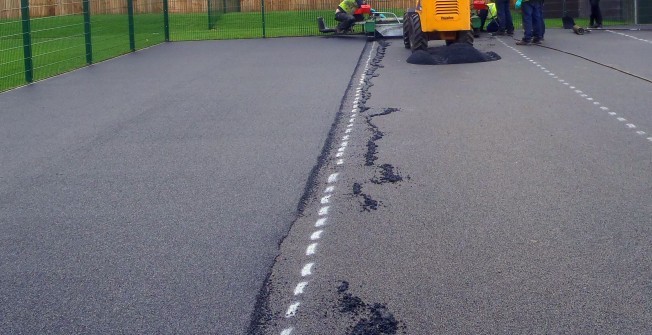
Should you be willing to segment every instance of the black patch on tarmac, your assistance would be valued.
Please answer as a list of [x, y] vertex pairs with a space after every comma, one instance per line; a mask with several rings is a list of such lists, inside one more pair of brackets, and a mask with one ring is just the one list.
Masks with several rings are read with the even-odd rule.
[[402, 181], [403, 177], [398, 174], [398, 168], [395, 173], [395, 168], [390, 164], [384, 164], [380, 166], [381, 171], [380, 172], [380, 177], [372, 179], [371, 182], [376, 184], [391, 183], [396, 183]]
[[370, 304], [365, 303], [362, 299], [347, 292], [349, 288], [349, 284], [346, 280], [341, 283], [336, 290], [340, 296], [338, 302], [338, 310], [342, 313], [352, 314], [351, 319], [355, 324], [347, 330], [347, 335], [394, 335], [400, 330], [405, 335], [405, 326], [401, 324], [387, 308], [386, 306], [378, 303]]
[[382, 112], [370, 115], [366, 117], [366, 121], [368, 125], [372, 131], [372, 137], [368, 140], [367, 145], [367, 151], [365, 155], [365, 166], [373, 166], [375, 161], [379, 158], [376, 155], [378, 146], [375, 142], [383, 138], [384, 134], [378, 127], [371, 122], [371, 119], [374, 117], [387, 115], [400, 110], [397, 108], [385, 108]]
[[366, 211], [377, 210], [378, 208], [379, 202], [375, 200], [374, 200], [368, 195], [364, 193], [362, 193], [362, 185], [358, 183], [354, 183], [353, 186], [353, 194], [357, 196], [362, 196], [363, 200], [361, 204], [362, 208], [362, 211]]
[[472, 45], [465, 43], [455, 43], [448, 46], [432, 47], [427, 49], [426, 51], [420, 50], [413, 53], [408, 57], [407, 62], [411, 64], [430, 65], [459, 64], [494, 61], [502, 58], [494, 52], [482, 52], [476, 49]]

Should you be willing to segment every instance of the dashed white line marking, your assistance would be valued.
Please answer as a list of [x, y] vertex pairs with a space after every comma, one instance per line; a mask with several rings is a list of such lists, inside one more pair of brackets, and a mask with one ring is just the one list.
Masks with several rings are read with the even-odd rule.
[[287, 318], [295, 316], [297, 311], [300, 304], [300, 302], [296, 302], [292, 304], [291, 304], [286, 312], [285, 317]]
[[320, 200], [320, 203], [323, 204], [328, 204], [330, 200], [331, 195], [325, 195], [327, 196], [323, 196]]
[[315, 263], [309, 263], [305, 264], [301, 271], [301, 276], [304, 277], [308, 276], [312, 274], [312, 268], [314, 264]]
[[321, 227], [325, 225], [326, 225], [327, 219], [328, 218], [322, 218], [318, 219], [315, 223], [315, 227]]
[[332, 183], [336, 182], [338, 177], [339, 173], [334, 173], [329, 176], [327, 181], [328, 183]]
[[325, 206], [319, 209], [321, 210], [318, 211], [318, 215], [321, 216], [327, 215], [330, 207], [329, 206]]
[[314, 241], [315, 240], [319, 240], [321, 237], [322, 232], [323, 234], [323, 230], [320, 230], [313, 232], [311, 236], [310, 235], [310, 239]]
[[315, 254], [318, 243], [313, 243], [309, 245], [306, 250], [306, 255], [309, 256]]
[[294, 291], [294, 295], [300, 295], [304, 293], [304, 290], [308, 283], [309, 282], [303, 281], [305, 282], [299, 282], [295, 288]]
[[[552, 72], [536, 62], [525, 54], [519, 50], [511, 46], [507, 45], [504, 41], [500, 40], [501, 43], [534, 64], [544, 72], [551, 76], [559, 82], [573, 90], [581, 97], [589, 101], [594, 105], [599, 107], [602, 111], [609, 111], [608, 107], [604, 106], [598, 101], [594, 101], [595, 99], [574, 86], [570, 84], [563, 79], [560, 78]], [[625, 125], [630, 129], [637, 129], [637, 126], [633, 123], [626, 123]], [[646, 132], [641, 130], [637, 130], [636, 134], [645, 136]], [[616, 119], [621, 122], [625, 122], [628, 120], [623, 117], [617, 117]], [[618, 115], [614, 112], [607, 112], [612, 116]], [[631, 37], [638, 40], [649, 42], [636, 37]], [[652, 141], [652, 137], [647, 137], [648, 140]]]
[[[366, 78], [373, 73], [367, 71], [369, 66], [376, 43], [374, 42], [369, 54], [365, 67], [360, 79], [360, 85], [357, 87], [350, 118], [349, 123], [344, 131], [345, 134], [342, 138], [342, 142], [336, 153], [336, 157], [342, 157], [350, 137], [348, 134], [352, 132], [356, 116], [356, 113], [360, 111], [359, 105], [362, 94], [362, 85], [364, 85]], [[311, 243], [306, 247], [305, 256], [311, 256], [316, 254], [318, 243], [314, 242], [320, 239], [324, 230], [320, 229], [312, 233], [310, 237]], [[318, 211], [320, 218], [315, 221], [314, 227], [322, 227], [327, 225], [329, 206], [322, 206]], [[331, 196], [335, 189], [334, 185], [328, 185], [323, 193], [327, 195], [321, 197], [319, 202], [323, 205], [329, 204]], [[312, 276], [312, 269], [315, 263], [311, 262], [304, 265], [301, 270], [301, 277]], [[301, 302], [294, 302], [288, 308], [285, 315], [287, 319], [295, 315]], [[294, 290], [294, 296], [302, 295], [309, 281], [300, 281], [296, 286]], [[328, 184], [335, 184], [338, 180], [338, 173], [333, 173], [328, 176], [327, 181]], [[291, 335], [294, 329], [293, 327], [287, 327], [281, 331], [280, 335]], [[344, 159], [338, 159], [335, 164], [340, 165], [344, 163]]]

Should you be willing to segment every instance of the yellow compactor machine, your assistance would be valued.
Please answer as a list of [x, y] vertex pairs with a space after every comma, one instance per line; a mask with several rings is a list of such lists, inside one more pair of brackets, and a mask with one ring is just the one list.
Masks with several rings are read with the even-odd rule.
[[405, 47], [414, 51], [427, 49], [428, 40], [445, 40], [447, 45], [454, 43], [464, 43], [473, 44], [473, 34], [471, 24], [471, 11], [470, 0], [417, 0], [416, 7], [407, 9], [403, 22], [403, 36]]

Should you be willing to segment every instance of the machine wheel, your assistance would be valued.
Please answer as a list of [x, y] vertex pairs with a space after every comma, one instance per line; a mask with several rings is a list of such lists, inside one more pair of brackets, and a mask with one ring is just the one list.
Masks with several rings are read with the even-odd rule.
[[456, 43], [466, 43], [472, 45], [473, 45], [474, 41], [474, 37], [472, 31], [459, 31], [458, 34], [456, 41]]
[[452, 44], [457, 43], [466, 43], [472, 45], [473, 45], [474, 39], [472, 31], [459, 31], [455, 40], [446, 40], [446, 45], [449, 46]]
[[410, 33], [411, 21], [410, 17], [412, 13], [407, 12], [404, 14], [403, 21], [403, 39], [404, 45], [406, 49], [410, 49]]
[[419, 14], [414, 15], [410, 16], [410, 45], [412, 52], [420, 50], [426, 50], [427, 48], [428, 39], [422, 30]]

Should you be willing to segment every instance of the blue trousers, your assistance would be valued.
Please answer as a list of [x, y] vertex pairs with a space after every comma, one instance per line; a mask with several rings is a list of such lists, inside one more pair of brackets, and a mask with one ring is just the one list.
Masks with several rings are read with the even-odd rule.
[[496, 0], [495, 2], [496, 6], [498, 19], [500, 27], [499, 26], [499, 31], [507, 32], [508, 33], [513, 33], [514, 27], [512, 18], [510, 10], [510, 0]]
[[537, 0], [530, 0], [528, 1], [522, 2], [521, 9], [522, 7], [522, 17], [523, 21], [524, 35], [523, 40], [529, 41], [533, 39], [539, 39], [543, 36], [541, 31], [543, 24], [541, 15], [542, 11], [542, 3]]

